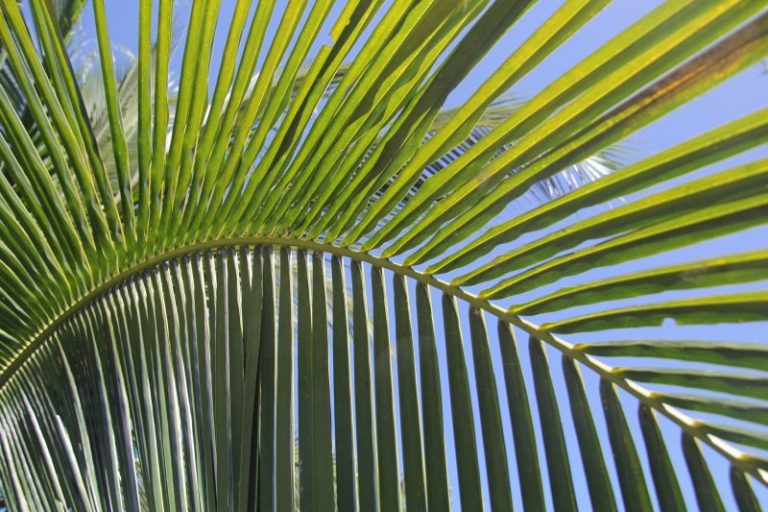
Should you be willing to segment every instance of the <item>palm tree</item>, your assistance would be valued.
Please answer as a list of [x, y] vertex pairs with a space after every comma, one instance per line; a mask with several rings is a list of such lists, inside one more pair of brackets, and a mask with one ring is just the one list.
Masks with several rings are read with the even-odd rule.
[[[768, 140], [768, 110], [763, 109], [631, 164], [604, 166], [609, 147], [767, 56], [768, 16], [764, 0], [671, 0], [664, 2], [525, 102], [507, 92], [602, 10], [609, 0], [567, 0], [457, 108], [445, 110], [446, 99], [508, 30], [516, 30], [532, 0], [401, 0], [235, 1], [232, 16], [220, 16], [221, 0], [194, 0], [188, 10], [177, 88], [168, 87], [179, 7], [171, 0], [139, 1], [138, 57], [123, 70], [115, 69], [104, 0], [92, 0], [102, 93], [93, 101], [66, 46], [84, 1], [0, 0], [0, 487], [10, 510], [395, 510], [512, 508], [630, 510], [725, 510], [733, 500], [741, 510], [757, 510], [768, 479], [768, 350], [751, 323], [768, 317], [766, 243], [727, 246], [716, 258], [702, 258], [701, 244], [742, 232], [766, 235], [768, 162], [747, 152]], [[220, 61], [212, 47], [217, 26], [225, 31]], [[719, 172], [698, 172], [722, 161]], [[320, 45], [329, 26], [331, 44]]]

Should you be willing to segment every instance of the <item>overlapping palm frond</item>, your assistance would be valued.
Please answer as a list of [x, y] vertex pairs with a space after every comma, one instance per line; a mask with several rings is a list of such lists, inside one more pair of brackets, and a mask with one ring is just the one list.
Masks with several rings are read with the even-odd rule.
[[[764, 237], [768, 208], [768, 161], [753, 156], [768, 141], [768, 110], [759, 110], [631, 164], [608, 161], [609, 148], [768, 55], [768, 3], [761, 0], [669, 0], [658, 6], [524, 102], [508, 92], [600, 13], [609, 0], [567, 0], [456, 108], [445, 109], [446, 100], [504, 35], [525, 22], [532, 0], [235, 1], [231, 16], [221, 16], [220, 0], [194, 0], [190, 6], [176, 88], [170, 88], [174, 1], [139, 1], [138, 54], [125, 74], [115, 69], [105, 0], [92, 0], [104, 116], [94, 116], [65, 45], [66, 25], [48, 0], [0, 0], [0, 163], [0, 487], [12, 510], [422, 510], [599, 509], [611, 510], [760, 509], [768, 480], [768, 351], [754, 326], [767, 319], [766, 245], [739, 243], [739, 235]], [[215, 31], [224, 29], [223, 50], [214, 53]], [[535, 199], [527, 207], [509, 209], [522, 196]]]

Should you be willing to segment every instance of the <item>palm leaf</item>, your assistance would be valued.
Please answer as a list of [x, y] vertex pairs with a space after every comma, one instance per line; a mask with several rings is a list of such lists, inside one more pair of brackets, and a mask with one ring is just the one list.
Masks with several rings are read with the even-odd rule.
[[[522, 29], [535, 2], [498, 0], [236, 2], [228, 16], [219, 1], [193, 0], [182, 28], [183, 52], [173, 58], [180, 7], [170, 0], [139, 2], [138, 56], [115, 62], [107, 2], [93, 0], [97, 67], [86, 74], [66, 42], [83, 2], [0, 0], [0, 488], [12, 510], [499, 509], [654, 509], [759, 509], [768, 483], [768, 355], [755, 324], [766, 321], [766, 244], [737, 247], [737, 235], [765, 236], [767, 161], [753, 156], [768, 140], [768, 113], [761, 109], [627, 165], [614, 158], [616, 144], [764, 58], [768, 52], [767, 2], [668, 0], [525, 100], [510, 90], [599, 15], [609, 0], [567, 1], [506, 57], [459, 107], [446, 107], [448, 98], [508, 32]], [[718, 254], [700, 255], [701, 244], [721, 243]]]

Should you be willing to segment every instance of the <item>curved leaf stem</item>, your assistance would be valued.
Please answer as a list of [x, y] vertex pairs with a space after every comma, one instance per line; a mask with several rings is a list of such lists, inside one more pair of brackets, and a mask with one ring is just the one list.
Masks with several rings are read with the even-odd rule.
[[458, 299], [464, 300], [468, 305], [485, 311], [521, 329], [530, 335], [552, 346], [565, 356], [586, 366], [599, 374], [602, 378], [619, 386], [644, 404], [662, 414], [677, 425], [685, 432], [701, 440], [728, 459], [732, 466], [751, 474], [764, 484], [768, 484], [768, 471], [755, 465], [755, 459], [713, 436], [699, 426], [697, 421], [676, 408], [665, 403], [659, 395], [623, 377], [603, 362], [581, 351], [573, 344], [477, 295], [408, 266], [365, 252], [310, 240], [265, 236], [253, 236], [206, 241], [153, 255], [108, 279], [62, 313], [29, 343], [0, 374], [0, 390], [12, 379], [14, 375], [50, 337], [60, 326], [93, 303], [134, 277], [167, 261], [203, 251], [248, 245], [268, 245], [318, 251], [367, 263], [379, 268], [389, 270], [399, 275], [411, 278], [422, 284], [433, 287]]

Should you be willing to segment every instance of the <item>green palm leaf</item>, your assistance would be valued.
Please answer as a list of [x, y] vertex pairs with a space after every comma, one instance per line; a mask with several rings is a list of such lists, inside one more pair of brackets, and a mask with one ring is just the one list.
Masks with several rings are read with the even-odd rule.
[[[85, 1], [0, 1], [0, 492], [12, 510], [422, 510], [601, 509], [760, 509], [768, 479], [768, 353], [755, 325], [768, 319], [766, 243], [738, 247], [735, 234], [764, 236], [768, 209], [766, 159], [754, 156], [768, 141], [768, 111], [756, 111], [627, 165], [611, 156], [622, 141], [768, 55], [768, 1], [667, 0], [526, 99], [511, 91], [599, 15], [609, 0], [566, 0], [479, 83], [475, 66], [509, 34], [523, 29], [537, 2], [522, 0], [249, 2], [191, 1], [188, 12], [171, 0], [141, 0], [138, 5], [137, 56], [122, 63], [113, 56], [111, 4], [94, 0], [91, 11], [98, 72], [84, 73], [66, 46]], [[479, 85], [461, 106], [447, 107], [449, 96], [473, 77]], [[700, 247], [724, 241], [716, 255], [702, 255]]]

